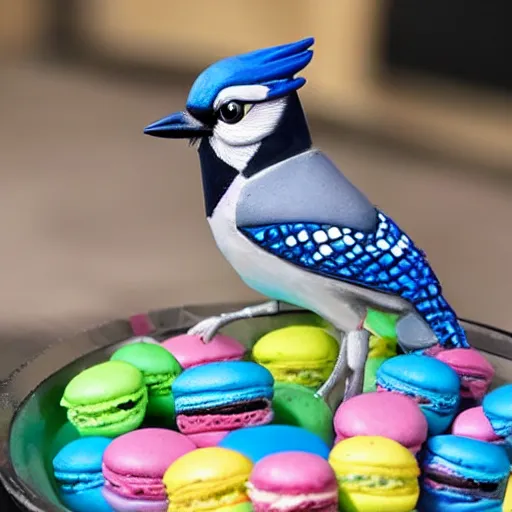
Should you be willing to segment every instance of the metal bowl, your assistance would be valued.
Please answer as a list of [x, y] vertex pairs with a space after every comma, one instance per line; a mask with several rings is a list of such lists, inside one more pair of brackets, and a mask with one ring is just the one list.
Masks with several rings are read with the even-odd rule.
[[[84, 369], [107, 359], [117, 348], [135, 335], [146, 334], [161, 339], [184, 332], [204, 318], [243, 307], [248, 304], [227, 304], [173, 308], [152, 312], [142, 317], [149, 329], [144, 333], [138, 329], [142, 315], [126, 320], [117, 320], [56, 343], [19, 368], [0, 384], [0, 479], [8, 494], [0, 497], [0, 510], [7, 512], [15, 509], [13, 503], [22, 510], [42, 512], [64, 512], [68, 510], [59, 502], [51, 469], [51, 460], [66, 440], [61, 427], [65, 424], [66, 416], [64, 409], [58, 406], [65, 387], [71, 378]], [[468, 321], [462, 320], [471, 345], [483, 352], [496, 369], [496, 375], [493, 387], [509, 381], [512, 374], [512, 334], [487, 326]], [[322, 320], [314, 314], [291, 307], [277, 315], [234, 322], [222, 331], [250, 347], [264, 334], [277, 328], [293, 324], [322, 325]]]

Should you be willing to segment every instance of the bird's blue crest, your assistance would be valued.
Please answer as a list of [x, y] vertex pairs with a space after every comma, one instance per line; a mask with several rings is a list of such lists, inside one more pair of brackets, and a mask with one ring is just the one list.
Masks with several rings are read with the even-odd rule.
[[214, 63], [200, 74], [192, 86], [187, 103], [187, 109], [194, 111], [210, 111], [213, 107], [213, 103], [220, 91], [227, 87], [241, 85], [263, 85], [268, 87], [269, 91], [266, 99], [282, 97], [303, 86], [307, 81], [302, 77], [295, 78], [294, 75], [306, 67], [312, 59], [313, 53], [309, 48], [314, 44], [314, 38], [308, 38], [292, 43], [258, 50], [244, 54], [227, 58]]

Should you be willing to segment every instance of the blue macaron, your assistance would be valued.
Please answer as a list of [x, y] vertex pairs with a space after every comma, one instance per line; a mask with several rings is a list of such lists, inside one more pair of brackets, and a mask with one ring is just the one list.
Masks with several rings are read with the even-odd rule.
[[422, 462], [421, 495], [417, 508], [418, 512], [501, 512], [510, 470], [510, 465], [505, 452], [501, 447], [478, 440], [450, 435], [441, 435], [429, 439]]
[[227, 432], [242, 427], [271, 423], [273, 416], [271, 404], [274, 392], [273, 388], [274, 378], [267, 369], [253, 362], [237, 361], [210, 363], [186, 369], [173, 383], [172, 392], [175, 399], [175, 406], [178, 428], [183, 434], [192, 435], [207, 432], [223, 431]]
[[504, 446], [507, 452], [509, 459], [512, 465], [512, 384], [506, 384], [495, 389], [485, 396], [482, 404], [484, 413], [489, 420], [495, 433], [504, 440]]
[[454, 419], [459, 405], [460, 379], [456, 372], [448, 365], [431, 357], [414, 354], [407, 354], [394, 357], [384, 362], [377, 371], [377, 385], [379, 389], [403, 394], [411, 397], [416, 401], [427, 419], [430, 436], [441, 434], [446, 431]]
[[499, 387], [490, 392], [484, 397], [482, 405], [485, 414], [489, 420], [494, 430], [499, 437], [506, 438], [512, 435], [512, 384], [507, 384]]
[[219, 446], [224, 448], [231, 449], [243, 454], [255, 463], [268, 455], [288, 451], [300, 451], [318, 455], [325, 459], [328, 459], [329, 453], [329, 447], [319, 436], [301, 427], [282, 425], [266, 425], [262, 426], [243, 428], [229, 433], [225, 438], [220, 441]]
[[102, 462], [104, 451], [112, 440], [107, 438], [99, 437], [85, 437], [73, 441], [60, 450], [53, 460], [54, 475], [62, 502], [73, 512], [112, 512], [113, 510], [103, 497], [102, 492], [104, 481], [102, 473]]

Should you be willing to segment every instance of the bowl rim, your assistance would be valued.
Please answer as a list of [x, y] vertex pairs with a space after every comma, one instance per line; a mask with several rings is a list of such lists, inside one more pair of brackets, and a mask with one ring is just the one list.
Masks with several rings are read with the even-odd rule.
[[[26, 362], [6, 376], [0, 376], [0, 482], [15, 503], [32, 512], [63, 512], [68, 509], [56, 506], [35, 492], [17, 473], [11, 460], [9, 449], [12, 423], [18, 412], [39, 386], [58, 371], [74, 361], [87, 355], [137, 336], [144, 335], [160, 337], [184, 332], [197, 323], [207, 317], [240, 309], [257, 303], [253, 302], [235, 302], [220, 304], [204, 304], [165, 308], [134, 315], [128, 318], [109, 321], [92, 328], [61, 338], [35, 354], [33, 358]], [[470, 326], [473, 337], [472, 347], [488, 354], [507, 359], [512, 361], [512, 333], [486, 324], [461, 318], [462, 325]], [[283, 303], [278, 315], [285, 315], [289, 313], [311, 313], [303, 309]], [[142, 318], [145, 322], [149, 332], [141, 332], [135, 323]], [[30, 375], [37, 375], [36, 379], [30, 379]], [[35, 367], [38, 371], [28, 371]]]

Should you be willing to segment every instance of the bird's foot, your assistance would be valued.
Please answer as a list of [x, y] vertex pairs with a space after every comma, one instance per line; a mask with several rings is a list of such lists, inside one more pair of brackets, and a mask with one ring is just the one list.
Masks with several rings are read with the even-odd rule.
[[222, 314], [218, 316], [209, 317], [199, 322], [188, 331], [188, 334], [200, 336], [204, 343], [210, 342], [220, 329], [235, 321], [261, 316], [274, 315], [279, 312], [279, 303], [276, 301], [270, 301], [262, 304], [247, 307], [237, 311]]
[[215, 316], [209, 317], [199, 322], [191, 328], [188, 332], [189, 335], [194, 335], [199, 336], [204, 343], [210, 342], [220, 329], [225, 326], [224, 319], [221, 314], [220, 316]]

